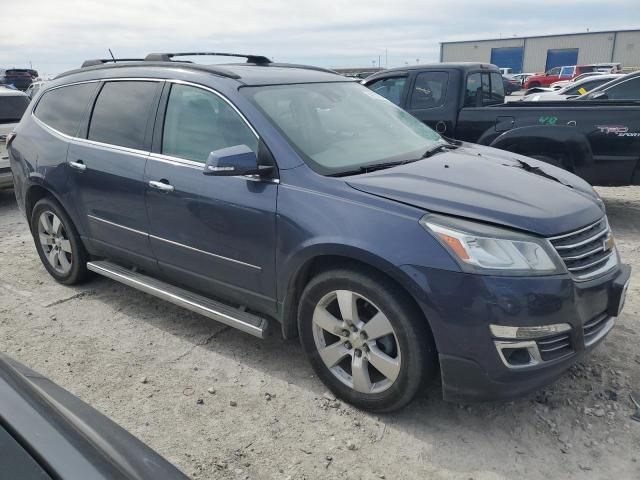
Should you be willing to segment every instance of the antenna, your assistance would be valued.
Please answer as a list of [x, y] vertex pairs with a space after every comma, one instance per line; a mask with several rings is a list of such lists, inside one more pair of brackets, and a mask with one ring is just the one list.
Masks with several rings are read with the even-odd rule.
[[111, 58], [112, 58], [114, 63], [116, 63], [116, 60], [113, 54], [111, 49], [109, 48], [108, 47], [109, 54], [110, 52]]

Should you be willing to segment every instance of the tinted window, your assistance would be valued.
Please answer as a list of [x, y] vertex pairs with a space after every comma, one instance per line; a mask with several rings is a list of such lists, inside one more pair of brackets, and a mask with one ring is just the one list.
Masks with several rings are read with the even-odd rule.
[[181, 85], [172, 85], [166, 112], [163, 132], [162, 153], [195, 161], [205, 162], [211, 152], [220, 149], [240, 145], [245, 145], [257, 152], [257, 138], [244, 121], [231, 106], [217, 95], [199, 88]]
[[605, 90], [609, 100], [640, 100], [640, 76], [635, 78], [631, 79], [613, 86]]
[[448, 80], [448, 74], [445, 72], [423, 72], [417, 75], [411, 97], [410, 109], [426, 109], [439, 107], [444, 104]]
[[472, 73], [467, 76], [467, 81], [465, 95], [465, 99], [464, 106], [471, 107], [482, 106], [482, 75], [479, 73]]
[[480, 107], [484, 105], [488, 105], [500, 103], [504, 103], [504, 85], [502, 76], [498, 73], [472, 73], [467, 76], [467, 82], [465, 94], [465, 101], [464, 106], [469, 107]]
[[59, 131], [68, 135], [74, 136], [76, 134], [89, 100], [97, 85], [96, 83], [85, 83], [54, 89], [44, 93], [37, 105], [35, 115], [46, 124]]
[[128, 82], [107, 82], [99, 94], [94, 107], [89, 129], [88, 139], [95, 141], [137, 149], [143, 149], [145, 132], [154, 102], [154, 98], [158, 84], [154, 82], [134, 81]]
[[368, 85], [368, 88], [389, 100], [395, 104], [400, 105], [404, 88], [406, 81], [406, 77], [396, 77], [394, 78], [387, 78], [376, 81]]
[[605, 79], [591, 80], [586, 82], [582, 82], [578, 85], [573, 86], [563, 91], [562, 93], [568, 95], [574, 95], [578, 94], [582, 95], [601, 85], [610, 81], [611, 81], [610, 77]]
[[20, 96], [12, 96], [0, 96], [0, 123], [11, 123], [18, 122], [21, 118], [29, 103], [28, 97], [20, 95]]
[[[489, 99], [484, 104], [504, 103], [505, 96], [504, 83], [504, 79], [500, 74], [496, 73], [490, 73], [490, 79], [491, 83]], [[488, 76], [486, 73], [482, 75]]]
[[548, 72], [548, 75], [551, 75], [556, 76], [560, 74], [561, 67], [556, 67], [552, 69]]

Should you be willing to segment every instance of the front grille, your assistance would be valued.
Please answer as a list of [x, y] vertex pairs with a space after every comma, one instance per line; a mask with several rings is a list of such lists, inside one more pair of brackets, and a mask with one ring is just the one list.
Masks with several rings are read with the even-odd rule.
[[611, 317], [607, 316], [606, 314], [602, 314], [587, 322], [583, 326], [584, 343], [587, 347], [599, 339], [602, 331], [609, 326]]
[[570, 338], [570, 332], [568, 332], [536, 340], [541, 359], [544, 361], [548, 361], [557, 359], [569, 354], [572, 353]]
[[580, 279], [588, 278], [600, 272], [607, 264], [615, 254], [610, 228], [606, 217], [595, 223], [570, 233], [549, 238], [549, 240], [564, 262], [569, 272]]

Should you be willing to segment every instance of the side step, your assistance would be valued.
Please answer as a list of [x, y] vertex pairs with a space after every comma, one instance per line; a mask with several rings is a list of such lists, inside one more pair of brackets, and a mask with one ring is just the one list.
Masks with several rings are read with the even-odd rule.
[[95, 261], [86, 263], [89, 270], [169, 302], [260, 338], [264, 338], [268, 323], [266, 319], [232, 307], [148, 276], [128, 269], [108, 261]]

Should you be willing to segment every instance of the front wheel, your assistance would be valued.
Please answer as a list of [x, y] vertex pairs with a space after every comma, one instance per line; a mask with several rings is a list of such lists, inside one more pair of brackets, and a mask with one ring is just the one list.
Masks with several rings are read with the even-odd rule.
[[405, 292], [385, 277], [375, 272], [361, 272], [350, 270], [333, 270], [319, 275], [309, 282], [302, 295], [298, 321], [302, 345], [315, 371], [323, 382], [340, 398], [360, 408], [371, 411], [388, 412], [402, 408], [411, 401], [419, 390], [435, 373], [437, 363], [434, 344], [425, 319]]

